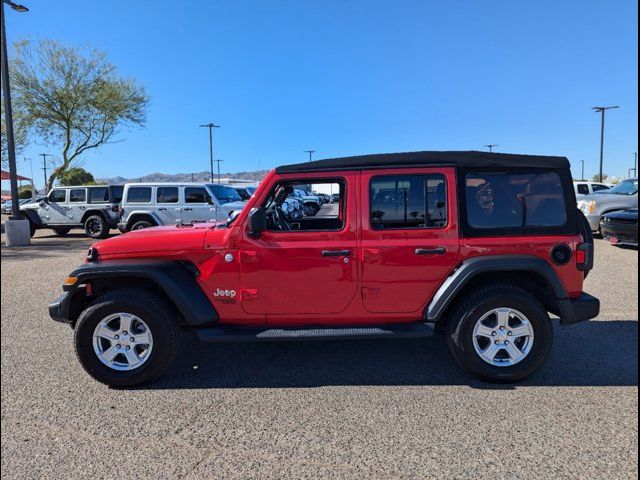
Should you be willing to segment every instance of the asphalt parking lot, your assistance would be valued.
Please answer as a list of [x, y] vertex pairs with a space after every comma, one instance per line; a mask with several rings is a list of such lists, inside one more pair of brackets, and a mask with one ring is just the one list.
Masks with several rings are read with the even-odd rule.
[[41, 230], [28, 248], [2, 248], [1, 338], [2, 428], [2, 478], [64, 477], [87, 478], [420, 478], [638, 478], [638, 250], [617, 248], [597, 239], [596, 268], [588, 279], [586, 290], [602, 299], [602, 313], [597, 320], [556, 330], [556, 340], [549, 363], [527, 382], [509, 386], [486, 385], [459, 370], [440, 339], [220, 345], [204, 345], [185, 334], [179, 357], [165, 376], [151, 385], [130, 390], [112, 390], [88, 378], [75, 359], [70, 328], [50, 320], [45, 307], [60, 291], [61, 280], [81, 260], [90, 242], [78, 233], [62, 239]]

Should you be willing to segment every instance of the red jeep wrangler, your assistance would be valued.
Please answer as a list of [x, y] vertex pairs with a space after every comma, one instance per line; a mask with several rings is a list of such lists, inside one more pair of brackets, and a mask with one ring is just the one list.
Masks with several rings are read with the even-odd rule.
[[[414, 152], [350, 157], [283, 166], [269, 173], [244, 209], [226, 222], [160, 227], [133, 232], [96, 243], [89, 250], [86, 261], [63, 282], [64, 294], [48, 307], [52, 318], [75, 327], [75, 348], [82, 366], [98, 381], [115, 386], [136, 385], [161, 375], [175, 356], [180, 328], [190, 328], [205, 342], [422, 337], [442, 330], [458, 364], [483, 378], [502, 382], [517, 381], [535, 372], [548, 357], [552, 343], [552, 312], [564, 326], [598, 316], [599, 300], [583, 292], [583, 281], [593, 263], [593, 241], [588, 223], [578, 210], [567, 158], [473, 152]], [[315, 216], [290, 217], [287, 199], [295, 189], [319, 193], [326, 201]]]

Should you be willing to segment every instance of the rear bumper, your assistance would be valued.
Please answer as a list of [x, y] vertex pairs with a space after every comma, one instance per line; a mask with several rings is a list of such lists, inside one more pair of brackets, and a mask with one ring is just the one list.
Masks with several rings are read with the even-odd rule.
[[561, 323], [564, 325], [570, 325], [591, 319], [596, 317], [599, 315], [600, 307], [600, 303], [598, 299], [584, 292], [580, 297], [568, 299], [562, 303], [561, 310]]
[[117, 223], [117, 229], [122, 233], [126, 233], [127, 231], [127, 223], [125, 222], [119, 222], [121, 223]]

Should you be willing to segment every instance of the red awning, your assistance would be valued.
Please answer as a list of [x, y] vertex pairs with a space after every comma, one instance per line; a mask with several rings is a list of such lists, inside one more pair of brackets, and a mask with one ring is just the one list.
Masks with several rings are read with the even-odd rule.
[[[10, 180], [10, 173], [6, 171], [2, 170], [1, 171], [1, 180]], [[29, 178], [18, 175], [17, 176], [17, 180], [28, 181], [32, 180]]]

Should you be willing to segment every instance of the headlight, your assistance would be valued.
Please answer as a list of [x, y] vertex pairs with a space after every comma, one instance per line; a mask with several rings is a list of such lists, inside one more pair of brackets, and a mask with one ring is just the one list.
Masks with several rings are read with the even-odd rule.
[[588, 214], [593, 213], [596, 209], [596, 202], [592, 200], [590, 201], [585, 201], [581, 202], [581, 204], [579, 208], [584, 212], [582, 213]]

